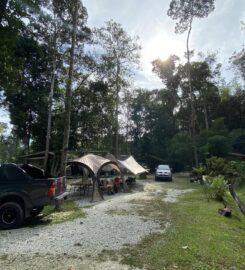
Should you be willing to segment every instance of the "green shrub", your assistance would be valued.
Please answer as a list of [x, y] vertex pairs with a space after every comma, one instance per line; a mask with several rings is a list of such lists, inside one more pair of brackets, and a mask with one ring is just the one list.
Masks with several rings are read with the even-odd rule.
[[192, 170], [192, 175], [196, 177], [198, 178], [196, 179], [202, 179], [202, 174], [203, 176], [206, 172], [206, 168], [204, 166], [200, 165], [199, 167], [193, 167]]
[[225, 156], [230, 150], [230, 144], [229, 139], [225, 136], [216, 135], [209, 138], [208, 139], [207, 148], [210, 155], [217, 156]]
[[245, 162], [243, 161], [232, 161], [231, 163], [234, 173], [235, 176], [237, 176], [237, 181], [236, 185], [237, 187], [241, 187], [245, 186]]
[[206, 160], [207, 174], [214, 177], [215, 176], [223, 175], [228, 177], [229, 175], [233, 175], [233, 169], [230, 163], [226, 160], [222, 158], [218, 157], [212, 157]]
[[139, 175], [139, 179], [147, 179], [147, 174], [149, 173], [145, 172], [147, 173], [143, 173]]
[[205, 187], [205, 192], [208, 198], [209, 199], [213, 199], [222, 201], [227, 190], [228, 186], [227, 187], [227, 182], [224, 177], [225, 176], [220, 175], [219, 176], [213, 177], [208, 177], [207, 180], [207, 184]]

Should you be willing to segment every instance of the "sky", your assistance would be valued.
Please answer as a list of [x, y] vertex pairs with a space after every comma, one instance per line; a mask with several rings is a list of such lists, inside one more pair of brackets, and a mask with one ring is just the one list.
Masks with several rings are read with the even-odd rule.
[[[175, 22], [167, 16], [167, 11], [169, 6], [170, 0], [83, 0], [83, 4], [87, 8], [88, 14], [88, 27], [99, 27], [103, 26], [105, 21], [112, 19], [121, 24], [128, 34], [132, 36], [139, 36], [142, 49], [141, 54], [141, 69], [137, 71], [134, 80], [134, 86], [150, 89], [158, 88], [162, 87], [161, 81], [152, 72], [152, 67], [151, 62], [155, 59], [159, 57], [164, 60], [171, 54], [175, 54], [182, 58], [186, 49], [186, 33], [180, 35], [174, 33]], [[201, 19], [195, 19], [190, 39], [190, 49], [194, 49], [196, 53], [200, 51], [205, 53], [210, 52], [218, 52], [218, 60], [222, 65], [222, 73], [228, 82], [232, 76], [232, 72], [229, 68], [229, 58], [234, 51], [240, 51], [245, 43], [245, 35], [241, 31], [241, 20], [245, 21], [245, 0], [215, 0], [215, 9], [207, 18]]]
[[[134, 79], [133, 86], [149, 89], [160, 88], [163, 86], [160, 80], [152, 72], [151, 62], [155, 59], [159, 57], [164, 60], [171, 54], [175, 54], [182, 58], [186, 49], [186, 33], [179, 35], [174, 33], [175, 22], [167, 16], [167, 11], [169, 6], [170, 0], [83, 0], [83, 4], [86, 6], [88, 13], [88, 26], [92, 28], [95, 27], [102, 27], [105, 21], [113, 20], [120, 23], [129, 35], [134, 36], [139, 36], [142, 49], [141, 54], [141, 69], [136, 72]], [[205, 53], [218, 51], [218, 60], [223, 66], [223, 74], [228, 82], [234, 76], [229, 68], [229, 58], [234, 51], [240, 51], [245, 43], [245, 36], [241, 31], [240, 21], [245, 21], [245, 0], [215, 0], [215, 10], [207, 18], [194, 20], [190, 41], [190, 49], [194, 49], [197, 52], [201, 51]], [[0, 110], [0, 121], [10, 123], [9, 116], [7, 111]]]

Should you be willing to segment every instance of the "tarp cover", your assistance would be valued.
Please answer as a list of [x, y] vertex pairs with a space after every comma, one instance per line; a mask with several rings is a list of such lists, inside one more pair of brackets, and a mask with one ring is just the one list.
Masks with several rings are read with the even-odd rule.
[[131, 156], [130, 157], [123, 161], [122, 160], [118, 160], [122, 165], [132, 173], [135, 175], [142, 174], [140, 173], [149, 172], [141, 166], [134, 158], [135, 157]]
[[[125, 168], [116, 158], [113, 154], [109, 153], [107, 153], [104, 158], [111, 160], [111, 161], [115, 162], [115, 165], [116, 163], [121, 172], [124, 170], [125, 170]], [[103, 169], [104, 171], [104, 168]]]
[[[120, 171], [118, 167], [114, 164], [110, 160], [97, 155], [92, 154], [89, 154], [85, 155], [80, 158], [70, 161], [69, 164], [73, 163], [74, 162], [80, 163], [82, 165], [86, 165], [96, 176], [98, 172], [104, 165], [109, 166], [113, 169]], [[107, 164], [109, 165], [106, 165]]]

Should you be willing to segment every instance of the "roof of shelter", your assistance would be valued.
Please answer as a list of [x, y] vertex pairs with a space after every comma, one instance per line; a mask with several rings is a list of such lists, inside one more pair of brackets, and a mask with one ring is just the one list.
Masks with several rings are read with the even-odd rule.
[[[125, 169], [125, 168], [118, 160], [114, 155], [108, 152], [105, 156], [105, 158], [115, 162], [121, 171]], [[122, 160], [122, 158], [119, 159]]]
[[94, 173], [94, 174], [96, 177], [103, 167], [107, 166], [107, 165], [111, 167], [111, 169], [115, 169], [119, 171], [121, 170], [118, 167], [116, 162], [102, 157], [97, 155], [91, 154], [87, 154], [77, 159], [70, 161], [69, 160], [69, 164], [74, 163], [78, 163], [84, 166]]
[[149, 172], [144, 168], [135, 160], [133, 156], [131, 156], [125, 160], [119, 160], [117, 161], [121, 164], [128, 170], [135, 175], [142, 174], [140, 173]]

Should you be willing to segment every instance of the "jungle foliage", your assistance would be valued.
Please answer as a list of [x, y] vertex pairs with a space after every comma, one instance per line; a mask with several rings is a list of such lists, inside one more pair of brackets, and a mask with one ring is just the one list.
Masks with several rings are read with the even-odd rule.
[[[152, 170], [159, 163], [169, 163], [175, 171], [191, 169], [196, 159], [201, 163], [212, 156], [225, 157], [231, 152], [245, 154], [245, 116], [244, 65], [244, 50], [234, 53], [230, 60], [241, 79], [239, 84], [226, 84], [222, 79], [221, 64], [217, 62], [215, 53], [206, 54], [189, 51], [189, 61], [185, 64], [178, 55], [170, 55], [167, 60], [152, 59], [152, 72], [162, 80], [162, 89], [134, 89], [131, 84], [135, 69], [139, 68], [140, 46], [137, 37], [130, 36], [119, 23], [110, 20], [98, 29], [92, 29], [87, 25], [88, 13], [81, 1], [32, 0], [20, 1], [5, 0], [1, 2], [0, 17], [0, 106], [9, 112], [11, 127], [7, 127], [1, 124], [0, 157], [1, 162], [15, 161], [25, 153], [45, 150], [46, 138], [50, 136], [49, 150], [59, 153], [66, 150], [66, 143], [68, 138], [68, 149], [80, 153], [93, 150], [121, 154], [132, 154], [141, 162], [148, 165]], [[178, 34], [187, 31], [194, 18], [205, 18], [214, 8], [213, 1], [201, 1], [204, 6], [196, 5], [191, 6], [195, 12], [185, 17], [185, 12], [178, 4], [184, 1], [174, 1], [167, 14], [177, 22]], [[49, 136], [47, 132], [49, 105], [52, 118]], [[51, 88], [54, 92], [50, 98]], [[185, 1], [192, 5], [192, 1]], [[76, 14], [76, 22], [73, 15]]]

